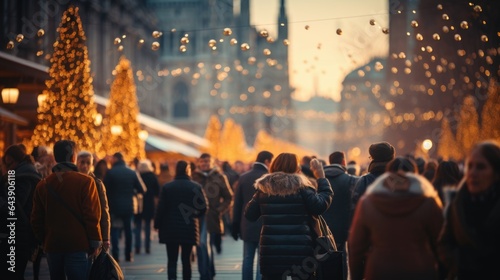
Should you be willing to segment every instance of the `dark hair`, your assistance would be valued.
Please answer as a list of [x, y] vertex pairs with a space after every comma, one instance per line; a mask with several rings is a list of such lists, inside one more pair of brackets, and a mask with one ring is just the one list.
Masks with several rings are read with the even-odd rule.
[[500, 143], [495, 141], [489, 140], [491, 141], [484, 141], [477, 144], [473, 147], [472, 151], [478, 150], [486, 159], [491, 166], [492, 166], [494, 173], [499, 174], [500, 172]]
[[271, 173], [276, 172], [292, 173], [296, 173], [297, 172], [299, 167], [298, 160], [296, 155], [291, 153], [280, 153], [274, 160], [271, 164], [270, 168], [269, 168]]
[[342, 163], [345, 159], [345, 155], [344, 153], [340, 151], [336, 151], [329, 155], [329, 163], [332, 164], [342, 164]]
[[310, 156], [303, 156], [301, 161], [303, 161], [301, 162], [305, 165], [309, 165], [312, 159], [312, 157]]
[[[105, 174], [106, 171], [107, 173], [108, 167], [108, 165], [105, 159], [101, 159], [95, 164], [94, 169], [94, 174], [96, 177], [101, 179], [104, 178]], [[104, 166], [105, 167], [105, 171], [103, 173], [101, 170], [100, 166]]]
[[202, 159], [207, 158], [211, 158], [211, 155], [207, 153], [202, 153], [199, 158]]
[[223, 161], [221, 167], [223, 171], [227, 171], [232, 170], [232, 168], [229, 162], [227, 161]]
[[262, 163], [263, 163], [267, 160], [272, 161], [272, 160], [274, 156], [271, 152], [265, 150], [258, 153], [256, 161]]
[[438, 166], [435, 175], [433, 179], [433, 185], [436, 186], [457, 185], [461, 179], [460, 169], [457, 163], [453, 161], [442, 161]]
[[119, 152], [115, 152], [117, 153], [113, 154], [113, 157], [120, 161], [123, 161], [124, 159], [123, 154]]
[[76, 143], [70, 140], [59, 140], [61, 141], [57, 141], [54, 145], [53, 151], [55, 160], [59, 163], [62, 162], [69, 162], [73, 159], [72, 158], [76, 152]]
[[169, 167], [168, 163], [164, 163], [160, 164], [160, 171], [169, 171]]
[[25, 150], [18, 144], [16, 144], [8, 147], [2, 159], [3, 164], [7, 164], [6, 162], [6, 158], [7, 156], [11, 158], [14, 162], [19, 163], [24, 161], [29, 163], [33, 163], [33, 160], [31, 156], [26, 154]]
[[34, 146], [33, 151], [32, 149], [31, 156], [35, 159], [33, 160], [38, 161], [39, 154], [38, 150], [39, 146]]
[[418, 169], [418, 173], [421, 174], [423, 174], [425, 168], [426, 162], [426, 160], [422, 157], [417, 157], [415, 160], [416, 165]]
[[389, 162], [386, 167], [386, 171], [389, 172], [395, 172], [400, 171], [411, 172], [416, 173], [417, 169], [415, 162], [411, 159], [399, 156]]
[[187, 162], [183, 160], [179, 160], [176, 165], [175, 176], [183, 175], [187, 175], [186, 169], [188, 165], [188, 163]]

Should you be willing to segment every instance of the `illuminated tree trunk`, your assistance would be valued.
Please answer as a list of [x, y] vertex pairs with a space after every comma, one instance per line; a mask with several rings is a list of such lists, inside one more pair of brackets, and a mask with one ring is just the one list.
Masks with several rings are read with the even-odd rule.
[[444, 118], [441, 124], [441, 132], [437, 149], [437, 153], [439, 157], [440, 157], [444, 160], [451, 160], [449, 159], [459, 160], [462, 158], [462, 154], [458, 151], [458, 147], [453, 133], [450, 127], [448, 119]]

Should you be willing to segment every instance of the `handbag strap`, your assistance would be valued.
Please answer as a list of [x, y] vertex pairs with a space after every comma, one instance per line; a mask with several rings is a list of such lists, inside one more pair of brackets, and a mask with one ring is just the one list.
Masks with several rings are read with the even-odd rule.
[[333, 245], [334, 247], [334, 251], [338, 251], [334, 235], [332, 233], [323, 217], [320, 215], [318, 215], [318, 218], [321, 232], [322, 236], [326, 236], [330, 235], [332, 238]]
[[85, 230], [85, 224], [82, 218], [67, 204], [57, 192], [53, 189], [51, 185], [47, 184], [46, 185], [46, 186], [50, 193], [75, 217], [80, 223], [83, 227]]

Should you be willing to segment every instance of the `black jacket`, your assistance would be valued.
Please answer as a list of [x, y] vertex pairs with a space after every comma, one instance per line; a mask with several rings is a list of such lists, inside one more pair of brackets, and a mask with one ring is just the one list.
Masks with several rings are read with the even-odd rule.
[[352, 193], [352, 212], [354, 212], [356, 206], [358, 201], [362, 197], [369, 185], [376, 181], [374, 180], [384, 173], [386, 168], [387, 162], [372, 162], [369, 167], [368, 173], [360, 177], [357, 182]]
[[255, 185], [256, 180], [268, 172], [266, 166], [261, 163], [254, 163], [252, 170], [242, 174], [239, 179], [235, 193], [233, 212], [233, 228], [239, 226], [242, 240], [250, 242], [259, 242], [262, 223], [260, 218], [254, 222], [250, 221], [243, 216], [243, 211], [248, 203], [252, 198], [256, 190]]
[[246, 207], [245, 215], [250, 221], [254, 221], [261, 217], [263, 223], [260, 239], [260, 264], [262, 274], [276, 274], [289, 273], [295, 265], [300, 267], [310, 258], [314, 258], [315, 235], [312, 230], [314, 215], [322, 214], [331, 204], [332, 191], [328, 179], [317, 179], [318, 187], [317, 191], [312, 187], [312, 183], [304, 175], [275, 172], [264, 176], [256, 182], [258, 190]]
[[142, 216], [146, 219], [150, 219], [154, 217], [155, 209], [155, 198], [159, 197], [160, 186], [156, 175], [152, 172], [143, 172], [145, 173], [140, 173], [140, 175], [147, 189], [147, 190], [143, 197], [143, 209]]
[[123, 161], [119, 161], [113, 165], [113, 167], [107, 172], [103, 182], [106, 187], [110, 214], [113, 215], [133, 215], [134, 211], [134, 207], [133, 196], [137, 193], [143, 193], [146, 191], [142, 186], [138, 178], [138, 174], [133, 170], [127, 167]]
[[331, 205], [326, 212], [322, 215], [328, 225], [334, 236], [336, 243], [340, 245], [345, 243], [347, 241], [351, 218], [351, 197], [352, 191], [357, 181], [358, 177], [347, 174], [346, 169], [344, 166], [337, 164], [333, 164], [324, 167], [325, 176], [329, 181], [334, 194]]
[[159, 239], [160, 243], [177, 242], [181, 244], [187, 244], [198, 245], [200, 232], [199, 225], [199, 221], [198, 217], [204, 215], [207, 209], [207, 199], [201, 185], [193, 181], [186, 175], [184, 176], [176, 176], [172, 182], [165, 184], [162, 188], [154, 222], [154, 227], [159, 230]]

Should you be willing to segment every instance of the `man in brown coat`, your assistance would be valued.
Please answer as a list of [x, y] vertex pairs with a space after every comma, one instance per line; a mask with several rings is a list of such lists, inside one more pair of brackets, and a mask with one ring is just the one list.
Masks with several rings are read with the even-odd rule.
[[88, 267], [88, 256], [95, 254], [102, 241], [100, 226], [101, 211], [99, 197], [95, 182], [92, 177], [79, 173], [75, 164], [76, 156], [76, 149], [74, 141], [62, 140], [55, 143], [54, 148], [54, 155], [57, 163], [53, 168], [53, 173], [40, 182], [37, 186], [34, 194], [31, 218], [33, 230], [37, 239], [43, 243], [43, 247], [47, 255], [51, 279], [76, 279], [87, 280]]
[[200, 156], [197, 162], [197, 169], [192, 175], [193, 180], [199, 183], [203, 188], [208, 200], [209, 207], [204, 218], [200, 219], [200, 244], [197, 249], [198, 257], [198, 265], [201, 279], [212, 279], [215, 274], [215, 268], [213, 262], [213, 255], [211, 249], [211, 244], [213, 244], [219, 254], [221, 251], [221, 238], [224, 231], [222, 220], [222, 215], [231, 207], [233, 194], [226, 177], [218, 168], [213, 166], [210, 154], [205, 153]]

